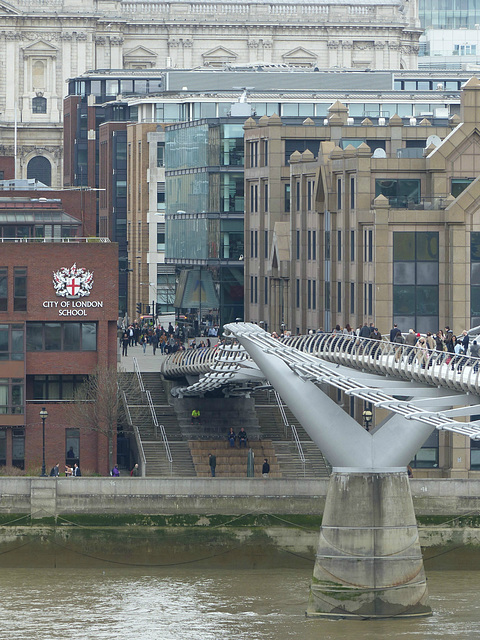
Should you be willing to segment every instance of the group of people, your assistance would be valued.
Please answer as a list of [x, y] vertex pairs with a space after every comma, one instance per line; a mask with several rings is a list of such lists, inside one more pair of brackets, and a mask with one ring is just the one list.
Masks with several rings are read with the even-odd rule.
[[[138, 463], [136, 463], [133, 467], [130, 472], [130, 476], [133, 477], [139, 477], [140, 475], [140, 471]], [[111, 477], [120, 477], [120, 471], [117, 464], [115, 464], [112, 469], [110, 473]]]
[[119, 338], [122, 349], [122, 356], [128, 356], [128, 347], [141, 345], [145, 354], [147, 346], [151, 345], [154, 356], [159, 348], [162, 354], [174, 353], [180, 350], [184, 350], [183, 337], [180, 329], [169, 323], [167, 330], [161, 324], [155, 327], [146, 323], [142, 325], [136, 322], [126, 327], [119, 330]]
[[[216, 477], [216, 466], [217, 462], [216, 459], [216, 455], [212, 453], [209, 453], [208, 456], [210, 469], [212, 477]], [[265, 479], [269, 476], [270, 470], [270, 465], [267, 458], [264, 459], [262, 466], [262, 475]]]
[[239, 448], [246, 447], [247, 443], [247, 435], [244, 427], [241, 427], [237, 435], [232, 427], [230, 427], [227, 436], [231, 448], [235, 447], [236, 440], [238, 438]]
[[[78, 477], [82, 476], [81, 471], [77, 463], [73, 463], [75, 464], [71, 467], [69, 464], [65, 464], [64, 472], [66, 477]], [[59, 477], [60, 473], [60, 466], [57, 462], [52, 468], [49, 475], [52, 477]]]

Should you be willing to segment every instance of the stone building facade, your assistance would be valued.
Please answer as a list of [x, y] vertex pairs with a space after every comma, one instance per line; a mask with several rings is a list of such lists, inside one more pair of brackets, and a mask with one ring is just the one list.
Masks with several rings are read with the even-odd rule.
[[14, 156], [14, 128], [17, 121], [16, 178], [34, 177], [54, 187], [62, 184], [62, 100], [66, 92], [65, 80], [93, 69], [193, 68], [198, 67], [222, 68], [226, 65], [282, 65], [300, 67], [395, 69], [416, 67], [420, 31], [416, 3], [403, 0], [365, 0], [360, 4], [334, 1], [320, 4], [307, 1], [282, 3], [274, 5], [253, 2], [235, 3], [230, 0], [194, 3], [187, 0], [142, 2], [114, 0], [87, 0], [80, 5], [74, 0], [16, 0], [0, 3], [0, 55], [5, 62], [0, 69], [0, 111], [2, 119], [2, 155]]
[[[348, 123], [348, 109], [338, 101], [332, 105], [327, 124], [318, 128], [309, 118], [300, 126], [286, 126], [278, 115], [245, 122], [245, 319], [263, 324], [269, 331], [289, 330], [301, 334], [314, 330], [372, 323], [387, 335], [395, 321], [402, 331], [436, 332], [440, 328], [451, 327], [456, 334], [480, 325], [480, 142], [478, 123], [480, 116], [480, 80], [472, 77], [463, 88], [460, 114], [442, 122], [401, 118], [393, 114], [387, 122], [365, 118], [361, 124]], [[478, 445], [463, 436], [434, 432], [413, 462], [424, 474], [466, 477], [480, 471]], [[344, 403], [352, 415], [361, 418], [364, 403], [340, 395], [337, 400]]]

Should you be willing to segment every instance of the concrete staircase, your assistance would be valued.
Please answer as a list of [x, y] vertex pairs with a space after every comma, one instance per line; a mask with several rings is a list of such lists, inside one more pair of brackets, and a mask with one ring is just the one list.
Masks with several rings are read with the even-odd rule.
[[208, 453], [216, 455], [216, 477], [230, 478], [247, 477], [247, 461], [248, 451], [251, 447], [254, 454], [254, 477], [261, 477], [264, 458], [267, 458], [270, 465], [269, 477], [276, 478], [282, 477], [272, 442], [268, 440], [249, 441], [247, 448], [230, 447], [229, 443], [223, 440], [194, 440], [189, 442], [197, 477], [211, 477]]
[[271, 438], [283, 478], [289, 478], [308, 477], [306, 478], [328, 477], [330, 472], [328, 463], [321, 452], [285, 405], [284, 409], [289, 423], [295, 425], [306, 460], [305, 468], [301, 461], [297, 447], [291, 436], [291, 429], [285, 430], [281, 414], [273, 394], [261, 389], [254, 394], [256, 411], [261, 430], [262, 438]]
[[150, 392], [158, 423], [164, 426], [173, 461], [171, 466], [167, 459], [164, 443], [159, 429], [156, 434], [154, 424], [145, 394], [141, 393], [138, 389], [134, 392], [126, 395], [133, 423], [138, 427], [146, 459], [146, 476], [168, 476], [172, 475], [184, 477], [195, 476], [195, 470], [187, 441], [183, 438], [174, 408], [169, 403], [160, 373], [142, 373], [143, 384]]

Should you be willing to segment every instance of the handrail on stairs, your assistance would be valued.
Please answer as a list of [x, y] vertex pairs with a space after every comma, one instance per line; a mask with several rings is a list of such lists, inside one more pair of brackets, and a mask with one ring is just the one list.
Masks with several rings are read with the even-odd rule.
[[288, 428], [290, 428], [297, 450], [300, 460], [302, 464], [304, 477], [305, 475], [306, 460], [296, 428], [293, 424], [291, 425], [289, 424], [283, 404], [280, 396], [274, 388], [274, 393], [276, 401], [280, 411], [284, 425], [284, 429], [285, 435], [288, 435]]
[[160, 430], [160, 434], [162, 438], [165, 448], [166, 457], [170, 465], [170, 474], [173, 470], [173, 459], [166, 432], [165, 428], [163, 424], [159, 424], [151, 396], [150, 391], [146, 390], [145, 392], [152, 417], [153, 423], [154, 424], [155, 438], [158, 438], [158, 430]]
[[140, 369], [136, 357], [133, 357], [133, 361], [134, 371], [137, 377], [137, 378], [139, 385], [141, 393], [145, 392], [145, 389]]
[[134, 433], [137, 446], [141, 459], [141, 472], [142, 476], [146, 476], [147, 464], [146, 458], [138, 427], [133, 423], [125, 392], [126, 391], [122, 390], [121, 395], [127, 418], [128, 423], [132, 428]]

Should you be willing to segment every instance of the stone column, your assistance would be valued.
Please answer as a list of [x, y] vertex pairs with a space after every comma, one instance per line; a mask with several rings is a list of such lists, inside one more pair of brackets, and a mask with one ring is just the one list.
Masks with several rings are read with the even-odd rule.
[[380, 618], [425, 616], [431, 614], [416, 521], [407, 473], [399, 468], [372, 472], [334, 468], [329, 484], [312, 581], [307, 615], [340, 618]]

